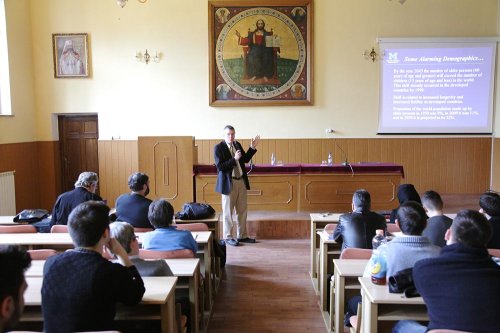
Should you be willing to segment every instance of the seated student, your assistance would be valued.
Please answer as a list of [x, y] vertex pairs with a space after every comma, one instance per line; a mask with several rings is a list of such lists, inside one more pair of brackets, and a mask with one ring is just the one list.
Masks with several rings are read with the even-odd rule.
[[491, 192], [487, 192], [480, 196], [479, 205], [481, 207], [480, 212], [486, 215], [490, 223], [492, 231], [492, 236], [488, 244], [487, 243], [487, 248], [500, 249], [500, 197], [497, 193]]
[[[407, 201], [398, 208], [396, 217], [396, 223], [400, 228], [403, 234], [393, 238], [389, 243], [382, 245], [378, 248], [380, 253], [385, 253], [387, 270], [386, 274], [387, 278], [404, 269], [413, 267], [417, 261], [426, 258], [439, 256], [440, 247], [433, 245], [426, 237], [422, 236], [422, 232], [425, 228], [427, 219], [424, 208], [419, 203], [412, 201]], [[357, 296], [349, 300], [347, 306], [348, 311], [346, 315], [345, 324], [349, 323], [349, 319], [352, 314], [356, 314], [357, 310], [357, 304], [361, 301], [361, 297]], [[372, 267], [368, 264], [364, 272], [363, 276], [370, 277]]]
[[69, 215], [74, 208], [81, 203], [91, 200], [98, 201], [102, 201], [101, 197], [95, 193], [98, 185], [98, 177], [96, 173], [92, 172], [82, 172], [75, 183], [75, 189], [64, 193], [58, 196], [52, 211], [51, 227], [53, 225], [60, 224], [67, 225]]
[[4, 332], [11, 331], [17, 323], [23, 311], [24, 305], [24, 293], [27, 288], [26, 281], [24, 275], [25, 270], [31, 265], [31, 256], [23, 249], [13, 245], [0, 246], [0, 332]]
[[[400, 205], [408, 201], [414, 201], [420, 204], [421, 204], [421, 200], [420, 197], [413, 184], [401, 184], [398, 188], [398, 190], [397, 197]], [[389, 223], [395, 223], [397, 208], [391, 212]]]
[[197, 245], [190, 231], [184, 230], [177, 230], [177, 228], [171, 225], [173, 220], [174, 210], [171, 204], [163, 198], [152, 202], [149, 208], [148, 216], [150, 223], [154, 226], [155, 230], [145, 234], [142, 245], [144, 249], [166, 251], [182, 249], [190, 249], [195, 255], [197, 251]]
[[384, 217], [374, 212], [370, 211], [371, 205], [371, 200], [370, 193], [363, 189], [355, 190], [352, 201], [352, 213], [343, 214], [339, 218], [339, 223], [336, 228], [333, 235], [334, 240], [338, 242], [342, 242], [342, 250], [349, 247], [371, 249], [372, 247], [372, 240], [377, 229], [386, 229], [386, 223]]
[[[115, 222], [110, 224], [111, 237], [117, 240], [122, 246], [128, 254], [130, 259], [141, 275], [142, 276], [173, 276], [173, 274], [165, 260], [144, 260], [139, 257], [139, 244], [132, 225], [126, 222]], [[182, 291], [176, 290], [176, 303], [181, 303], [181, 312], [189, 318], [190, 314], [190, 307], [189, 296]], [[155, 327], [149, 327], [148, 325], [147, 330], [154, 330]], [[188, 320], [188, 328], [191, 326]]]
[[458, 213], [446, 235], [448, 245], [443, 248], [439, 257], [424, 259], [415, 264], [413, 274], [416, 287], [422, 296], [427, 306], [430, 322], [428, 328], [412, 321], [399, 321], [394, 328], [393, 332], [413, 333], [436, 329], [446, 329], [482, 333], [491, 333], [498, 332], [500, 327], [500, 267], [490, 259], [486, 247], [491, 234], [490, 226], [486, 218], [477, 211], [469, 210], [463, 210]]
[[139, 250], [140, 246], [134, 231], [134, 227], [130, 224], [126, 222], [115, 222], [110, 224], [111, 237], [117, 240], [122, 246], [128, 254], [130, 259], [141, 275], [142, 276], [174, 276], [167, 264], [164, 260], [146, 260], [139, 258]]
[[145, 197], [150, 193], [149, 184], [149, 177], [143, 173], [138, 172], [131, 174], [128, 180], [128, 185], [132, 193], [121, 194], [116, 201], [116, 220], [127, 222], [137, 228], [153, 228], [148, 219], [148, 210], [152, 200]]
[[[102, 202], [88, 201], [77, 206], [71, 213], [68, 220], [69, 233], [72, 239], [75, 249], [48, 258], [44, 267], [44, 276], [41, 293], [44, 322], [44, 331], [51, 332], [68, 332], [112, 330], [115, 326], [113, 322], [116, 303], [120, 302], [129, 305], [135, 305], [140, 302], [145, 291], [144, 284], [139, 273], [118, 241], [110, 237], [109, 222], [109, 208]], [[121, 264], [112, 263], [101, 256], [104, 245], [117, 256]]]
[[442, 247], [446, 245], [446, 242], [444, 237], [446, 232], [450, 227], [453, 220], [443, 214], [443, 202], [440, 195], [434, 191], [426, 191], [422, 197], [422, 204], [428, 216], [427, 225], [422, 234], [422, 235], [426, 237], [435, 245]]

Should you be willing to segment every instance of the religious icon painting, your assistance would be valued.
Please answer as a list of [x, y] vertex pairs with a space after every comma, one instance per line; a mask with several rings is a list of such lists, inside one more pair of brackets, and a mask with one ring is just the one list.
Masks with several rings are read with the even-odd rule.
[[244, 1], [229, 1], [209, 0], [210, 85], [210, 105], [218, 106], [312, 105], [312, 0]]
[[89, 57], [88, 52], [88, 34], [84, 33], [73, 33], [69, 34], [53, 34], [53, 48], [54, 70], [54, 78], [82, 78], [89, 77], [89, 70], [88, 61]]

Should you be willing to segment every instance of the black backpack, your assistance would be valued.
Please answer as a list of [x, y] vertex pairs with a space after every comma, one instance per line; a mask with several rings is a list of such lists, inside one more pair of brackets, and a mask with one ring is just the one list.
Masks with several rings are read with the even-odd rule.
[[209, 204], [193, 202], [189, 202], [184, 204], [182, 210], [175, 215], [176, 219], [187, 220], [196, 220], [208, 218], [215, 214], [215, 210]]

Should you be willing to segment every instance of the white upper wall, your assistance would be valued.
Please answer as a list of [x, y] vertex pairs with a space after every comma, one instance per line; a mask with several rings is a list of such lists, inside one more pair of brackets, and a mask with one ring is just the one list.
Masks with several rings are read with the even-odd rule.
[[6, 22], [9, 63], [10, 69], [12, 116], [0, 116], [0, 143], [27, 142], [36, 140], [35, 102], [34, 93], [34, 83], [33, 52], [31, 31], [30, 6], [30, 0], [5, 0]]
[[[35, 91], [26, 97], [30, 101], [22, 101], [21, 94], [25, 82], [13, 84], [13, 105], [16, 116], [36, 117], [36, 130], [31, 136], [17, 135], [13, 129], [7, 140], [1, 134], [0, 143], [36, 140], [54, 140], [57, 132], [54, 113], [98, 112], [100, 139], [109, 139], [113, 136], [129, 139], [147, 135], [192, 135], [200, 139], [221, 138], [223, 126], [229, 123], [236, 127], [238, 137], [248, 137], [259, 133], [265, 138], [324, 138], [326, 128], [334, 128], [341, 137], [376, 137], [378, 115], [379, 63], [365, 60], [361, 54], [375, 45], [376, 37], [472, 37], [497, 35], [498, 0], [409, 0], [402, 6], [398, 1], [380, 0], [314, 0], [314, 106], [296, 107], [208, 107], [208, 2], [204, 0], [149, 0], [144, 4], [130, 0], [122, 10], [114, 0], [5, 0], [11, 2], [29, 3], [31, 7], [31, 34], [25, 33], [26, 40], [11, 39], [18, 49], [33, 50], [32, 56], [27, 56], [21, 62], [32, 69]], [[91, 78], [86, 79], [53, 79], [52, 33], [89, 33]], [[135, 60], [135, 52], [146, 50], [162, 52], [162, 62], [146, 65]], [[24, 18], [22, 5], [10, 5], [6, 14]], [[35, 103], [35, 111], [20, 107], [24, 103]], [[7, 126], [5, 118], [0, 118], [0, 130]], [[17, 59], [13, 70], [23, 70]]]

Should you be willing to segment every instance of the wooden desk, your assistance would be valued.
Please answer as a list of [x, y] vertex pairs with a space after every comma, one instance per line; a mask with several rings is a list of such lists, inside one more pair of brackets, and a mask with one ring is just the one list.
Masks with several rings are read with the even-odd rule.
[[182, 224], [199, 223], [203, 223], [207, 224], [209, 231], [212, 231], [214, 234], [214, 239], [219, 240], [221, 236], [220, 235], [221, 231], [220, 229], [220, 225], [219, 221], [220, 215], [219, 213], [215, 213], [213, 217], [205, 219], [195, 220], [186, 220], [174, 219], [174, 225], [177, 224]]
[[331, 318], [330, 327], [334, 327], [333, 332], [344, 332], [344, 326], [343, 322], [345, 311], [345, 301], [351, 297], [359, 293], [361, 287], [357, 278], [362, 276], [365, 268], [369, 260], [343, 259], [333, 259], [334, 267], [333, 287], [334, 291], [330, 298], [330, 316]]
[[405, 298], [403, 294], [390, 294], [387, 285], [378, 286], [372, 283], [370, 277], [359, 277], [358, 279], [361, 285], [362, 301], [362, 331], [368, 333], [387, 332], [391, 332], [392, 327], [396, 321], [407, 319], [421, 321], [428, 321], [427, 310], [424, 301], [422, 297], [410, 298]]
[[[403, 167], [397, 164], [389, 163], [353, 163], [352, 168], [338, 164], [330, 166], [315, 164], [287, 164], [279, 166], [263, 165], [254, 165], [252, 171], [249, 175], [251, 188], [248, 192], [248, 210], [275, 210], [305, 212], [326, 210], [339, 212], [350, 210], [353, 192], [357, 189], [364, 188], [369, 191], [374, 199], [372, 203], [372, 210], [389, 210], [398, 206], [396, 195], [397, 189], [403, 177]], [[214, 191], [217, 173], [215, 165], [195, 165], [194, 170], [197, 201], [208, 203], [221, 212], [220, 195]]]
[[[196, 333], [204, 331], [205, 325], [205, 321], [203, 317], [204, 313], [199, 311], [199, 295], [198, 291], [199, 289], [200, 261], [197, 257], [192, 259], [165, 259], [173, 274], [180, 279], [176, 286], [178, 289], [183, 288], [183, 286], [180, 280], [186, 279], [188, 283], [191, 314], [191, 325]], [[26, 272], [25, 277], [43, 277], [43, 268], [45, 264], [45, 260], [33, 260], [30, 267]]]
[[338, 223], [339, 217], [342, 214], [332, 213], [310, 213], [311, 223], [311, 235], [310, 233], [311, 241], [311, 251], [310, 255], [311, 259], [310, 266], [310, 273], [313, 284], [316, 294], [318, 294], [318, 279], [317, 254], [319, 242], [319, 237], [316, 231], [322, 231], [325, 225], [332, 223]]
[[[213, 254], [212, 243], [212, 232], [209, 231], [195, 232], [193, 230], [192, 234], [198, 245], [197, 257], [201, 260], [201, 271], [204, 272], [205, 292], [205, 309], [211, 311], [213, 302], [218, 285], [218, 278], [214, 276], [214, 272], [212, 269]], [[73, 248], [73, 244], [69, 233], [18, 233], [16, 234], [0, 234], [0, 245], [13, 244], [26, 246], [30, 248], [62, 248], [64, 249]], [[140, 242], [144, 237], [144, 233], [136, 233]]]
[[0, 216], [0, 225], [16, 225], [19, 223], [13, 222], [13, 220], [14, 216]]
[[69, 233], [14, 233], [12, 234], [0, 234], [0, 245], [9, 245], [7, 244], [26, 246], [30, 249], [39, 248], [62, 248], [64, 249], [73, 248], [73, 244]]
[[319, 255], [320, 257], [318, 273], [318, 281], [320, 300], [320, 306], [325, 324], [329, 330], [330, 322], [331, 322], [327, 300], [327, 294], [329, 293], [327, 273], [333, 273], [334, 268], [333, 263], [333, 259], [338, 259], [341, 252], [341, 244], [329, 239], [327, 235], [320, 231], [316, 232], [320, 237], [320, 251]]
[[[143, 277], [146, 290], [142, 299], [139, 305], [130, 307], [117, 304], [117, 310], [115, 320], [161, 320], [161, 333], [176, 333], [175, 318], [175, 301], [174, 292], [177, 280], [177, 277]], [[28, 286], [24, 296], [25, 300], [25, 308], [20, 320], [27, 322], [29, 321], [36, 322], [44, 321], [41, 310], [41, 289], [43, 277], [27, 277], [26, 279]]]

